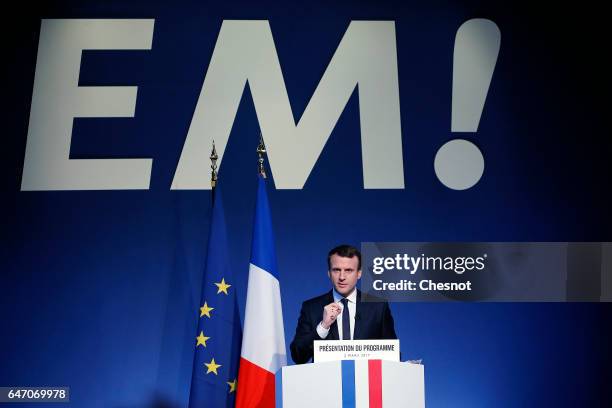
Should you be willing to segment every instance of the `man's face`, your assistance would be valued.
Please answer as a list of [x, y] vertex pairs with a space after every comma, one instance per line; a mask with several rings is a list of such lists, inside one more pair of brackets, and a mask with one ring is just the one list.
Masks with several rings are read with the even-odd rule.
[[328, 275], [336, 291], [341, 295], [346, 297], [352, 292], [361, 276], [361, 270], [358, 269], [358, 256], [351, 257], [353, 258], [343, 257], [335, 254], [330, 257], [330, 270], [328, 271]]

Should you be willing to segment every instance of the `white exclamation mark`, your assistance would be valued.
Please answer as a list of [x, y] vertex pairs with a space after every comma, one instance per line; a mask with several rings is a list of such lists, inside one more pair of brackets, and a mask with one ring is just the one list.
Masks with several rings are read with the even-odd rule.
[[[495, 23], [486, 19], [472, 19], [461, 25], [456, 34], [453, 61], [452, 117], [451, 122], [451, 132], [477, 132], [482, 113], [499, 52], [501, 36], [500, 31]], [[484, 158], [478, 147], [471, 142], [464, 139], [454, 139], [444, 144], [436, 154], [434, 162], [434, 170], [440, 182], [449, 188], [456, 190], [463, 190], [471, 188], [479, 181], [484, 171]]]

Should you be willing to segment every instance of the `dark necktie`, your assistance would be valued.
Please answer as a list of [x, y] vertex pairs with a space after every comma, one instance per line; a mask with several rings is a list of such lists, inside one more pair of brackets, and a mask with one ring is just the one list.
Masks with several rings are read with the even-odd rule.
[[350, 316], [348, 306], [348, 299], [344, 297], [341, 301], [343, 305], [342, 320], [342, 333], [343, 331], [342, 339], [345, 340], [350, 340], [351, 338], [350, 325]]

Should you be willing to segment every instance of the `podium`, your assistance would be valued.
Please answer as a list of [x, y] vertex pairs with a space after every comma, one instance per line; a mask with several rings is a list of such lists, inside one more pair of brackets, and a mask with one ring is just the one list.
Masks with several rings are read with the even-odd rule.
[[349, 407], [362, 408], [425, 408], [424, 385], [424, 366], [419, 364], [379, 360], [341, 360], [283, 367], [276, 373], [276, 408], [324, 407], [329, 408], [345, 408]]

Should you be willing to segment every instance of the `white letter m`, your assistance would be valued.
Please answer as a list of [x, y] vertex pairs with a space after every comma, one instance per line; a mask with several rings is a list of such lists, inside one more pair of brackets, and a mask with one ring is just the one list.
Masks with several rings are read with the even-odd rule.
[[351, 22], [297, 125], [294, 119], [272, 35], [268, 21], [224, 21], [221, 28], [172, 184], [172, 189], [209, 189], [206, 160], [214, 140], [221, 161], [245, 86], [248, 80], [261, 130], [266, 143], [271, 169], [278, 189], [302, 189], [339, 118], [356, 86], [358, 86], [364, 189], [400, 189], [404, 187], [396, 44], [394, 21], [361, 21]]

